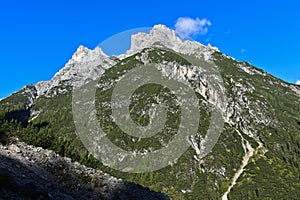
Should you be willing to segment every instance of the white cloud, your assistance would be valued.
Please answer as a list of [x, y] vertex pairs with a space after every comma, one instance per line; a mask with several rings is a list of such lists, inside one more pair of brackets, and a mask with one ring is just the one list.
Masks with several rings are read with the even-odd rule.
[[296, 85], [300, 85], [300, 81], [299, 79], [296, 83]]
[[206, 19], [207, 18], [201, 19], [197, 18], [195, 19], [188, 17], [181, 17], [177, 19], [175, 26], [175, 31], [181, 36], [187, 37], [192, 36], [196, 36], [200, 34], [203, 35], [207, 33], [208, 31], [208, 27], [212, 25], [210, 21]]

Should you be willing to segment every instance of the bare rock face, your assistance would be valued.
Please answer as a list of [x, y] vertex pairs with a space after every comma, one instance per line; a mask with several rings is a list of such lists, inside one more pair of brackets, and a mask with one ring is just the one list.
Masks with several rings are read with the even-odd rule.
[[[55, 74], [51, 80], [45, 81], [41, 81], [36, 84], [30, 90], [23, 90], [31, 97], [31, 103], [29, 106], [37, 99], [41, 96], [50, 97], [57, 94], [67, 92], [68, 89], [60, 87], [62, 86], [79, 87], [88, 82], [96, 79], [102, 76], [106, 69], [113, 67], [117, 62], [114, 57], [109, 57], [103, 52], [101, 48], [97, 47], [92, 50], [80, 45], [71, 58], [62, 69]], [[211, 55], [215, 52], [220, 50], [210, 45], [206, 46], [195, 41], [188, 41], [190, 40], [182, 41], [175, 32], [164, 25], [155, 25], [149, 34], [143, 33], [139, 33], [132, 35], [131, 42], [131, 48], [124, 54], [119, 55], [117, 59], [123, 59], [132, 55], [146, 48], [157, 46], [171, 49], [181, 54], [192, 55], [203, 58], [208, 61], [211, 59]], [[61, 86], [57, 89], [54, 89], [59, 86]]]
[[[34, 86], [36, 87], [38, 96], [44, 95], [48, 96], [48, 92], [53, 88], [64, 82], [68, 85], [74, 87], [78, 87], [82, 85], [87, 81], [96, 79], [103, 74], [105, 70], [109, 68], [115, 64], [115, 61], [109, 58], [100, 48], [95, 48], [93, 51], [83, 46], [79, 46], [77, 50], [72, 57], [64, 67], [58, 72], [54, 76], [50, 81], [41, 81]], [[57, 92], [63, 92], [62, 90]]]
[[167, 195], [161, 193], [157, 193], [150, 190], [139, 185], [121, 180], [113, 177], [101, 171], [83, 166], [76, 162], [72, 163], [70, 158], [61, 157], [52, 151], [43, 149], [39, 147], [34, 147], [21, 142], [17, 142], [8, 146], [4, 146], [0, 145], [0, 199], [129, 199], [169, 199]]
[[125, 58], [134, 54], [146, 48], [152, 47], [156, 45], [157, 46], [165, 47], [175, 51], [179, 53], [186, 54], [186, 55], [197, 54], [196, 56], [202, 57], [208, 60], [211, 58], [211, 54], [219, 50], [215, 47], [210, 46], [212, 45], [205, 46], [195, 41], [191, 41], [187, 40], [186, 41], [182, 41], [175, 31], [170, 29], [164, 25], [158, 24], [160, 25], [155, 25], [149, 34], [143, 33], [139, 33], [132, 35], [131, 42], [131, 48], [124, 54], [117, 56], [121, 59]]

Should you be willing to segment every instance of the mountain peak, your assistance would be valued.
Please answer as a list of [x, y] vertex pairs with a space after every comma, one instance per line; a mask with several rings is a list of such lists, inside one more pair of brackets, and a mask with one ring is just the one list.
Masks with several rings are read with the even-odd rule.
[[77, 49], [75, 53], [73, 54], [72, 59], [74, 61], [80, 62], [86, 57], [92, 54], [97, 54], [99, 56], [104, 57], [108, 57], [102, 50], [101, 48], [97, 47], [93, 50], [91, 50], [86, 47], [82, 45], [80, 45]]
[[163, 29], [167, 31], [171, 31], [170, 30], [166, 25], [162, 24], [158, 24], [153, 26], [153, 30], [154, 30], [158, 29], [163, 30]]
[[125, 54], [129, 55], [133, 54], [138, 51], [142, 49], [146, 48], [158, 43], [168, 48], [174, 49], [175, 47], [180, 45], [182, 44], [182, 40], [178, 37], [176, 35], [175, 31], [170, 29], [164, 25], [158, 24], [160, 25], [155, 25], [152, 29], [149, 34], [141, 32], [138, 33], [134, 35], [132, 35], [131, 40], [131, 46], [130, 50]]
[[184, 41], [177, 35], [175, 30], [173, 30], [162, 24], [159, 24], [154, 26], [151, 30], [149, 34], [142, 32], [136, 34], [131, 36], [131, 48], [125, 54], [119, 55], [120, 59], [130, 56], [145, 48], [151, 47], [155, 45], [159, 45], [173, 50], [179, 53], [186, 54], [194, 54], [196, 50], [199, 57], [204, 57], [208, 61], [212, 52], [219, 51], [216, 47], [212, 47], [210, 44], [206, 46], [196, 41], [188, 40]]
[[79, 61], [91, 51], [88, 49], [88, 48], [81, 45], [77, 48], [77, 49], [75, 53], [73, 54], [72, 59], [76, 61]]
[[[66, 65], [58, 72], [54, 76], [50, 81], [42, 81], [36, 84], [37, 92], [38, 96], [49, 92], [51, 88], [53, 88], [63, 81], [69, 85], [78, 87], [85, 83], [86, 80], [94, 79], [103, 74], [106, 69], [114, 65], [116, 63], [112, 59], [103, 52], [101, 48], [97, 47], [93, 50], [87, 48], [87, 47], [80, 45]], [[212, 53], [218, 50], [210, 45], [206, 46], [198, 42], [189, 40], [183, 41], [178, 36], [175, 31], [162, 24], [158, 24], [153, 27], [149, 34], [141, 32], [131, 36], [131, 48], [124, 54], [117, 56], [121, 59], [132, 55], [146, 48], [149, 48], [158, 45], [171, 49], [178, 53], [185, 54], [191, 54], [209, 61]]]
[[46, 93], [59, 84], [60, 82], [65, 81], [70, 82], [69, 85], [78, 87], [82, 85], [86, 80], [90, 79], [94, 79], [103, 73], [108, 68], [113, 65], [114, 61], [109, 58], [102, 50], [101, 48], [97, 47], [93, 50], [88, 49], [88, 48], [81, 45], [77, 49], [70, 60], [68, 62], [62, 69], [58, 71], [50, 81], [42, 81], [36, 84], [38, 96]]
[[150, 34], [152, 37], [156, 37], [160, 39], [171, 40], [176, 43], [182, 43], [182, 41], [176, 34], [175, 30], [173, 30], [164, 25], [160, 24], [156, 25], [155, 25], [151, 31]]

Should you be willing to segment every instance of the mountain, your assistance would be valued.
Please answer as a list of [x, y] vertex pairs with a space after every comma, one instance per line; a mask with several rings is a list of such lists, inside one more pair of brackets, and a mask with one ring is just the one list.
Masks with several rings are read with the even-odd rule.
[[[164, 192], [173, 199], [297, 199], [300, 193], [300, 86], [287, 83], [253, 66], [247, 62], [240, 62], [224, 54], [214, 47], [187, 40], [183, 41], [177, 37], [175, 32], [163, 25], [155, 25], [149, 34], [141, 33], [132, 36], [131, 47], [125, 54], [109, 57], [99, 48], [92, 50], [80, 46], [66, 65], [50, 80], [27, 86], [21, 90], [0, 101], [1, 108], [0, 113], [0, 141], [4, 144], [9, 144], [17, 138], [28, 144], [49, 149], [64, 157], [69, 157], [87, 166], [99, 169], [113, 176], [137, 183], [156, 191]], [[200, 117], [196, 133], [186, 139], [190, 147], [178, 158], [172, 159], [168, 166], [149, 172], [140, 169], [142, 173], [127, 173], [130, 169], [119, 170], [109, 167], [111, 159], [101, 162], [93, 157], [86, 149], [85, 141], [80, 136], [77, 125], [78, 116], [73, 113], [81, 103], [74, 94], [74, 89], [82, 92], [81, 98], [89, 100], [81, 105], [93, 105], [96, 109], [95, 114], [89, 116], [89, 107], [82, 110], [83, 121], [88, 125], [97, 117], [101, 129], [106, 133], [109, 140], [126, 151], [135, 152], [135, 155], [144, 155], [150, 152], [164, 148], [174, 139], [184, 120], [181, 116], [191, 104], [181, 105], [173, 92], [158, 84], [153, 83], [140, 87], [134, 91], [129, 106], [130, 116], [139, 126], [146, 127], [154, 122], [151, 116], [156, 105], [162, 102], [169, 107], [166, 110], [167, 117], [163, 128], [151, 138], [136, 137], [123, 131], [117, 124], [113, 114], [112, 108], [120, 106], [124, 103], [121, 98], [113, 103], [114, 89], [122, 84], [122, 78], [141, 65], [151, 65], [169, 80], [175, 80], [192, 88], [197, 98], [197, 108], [187, 111]], [[217, 137], [215, 144], [206, 137], [209, 133]], [[119, 154], [119, 161], [126, 160], [127, 153]], [[95, 94], [95, 101], [88, 99], [89, 94]], [[151, 164], [138, 166], [147, 169]], [[161, 156], [162, 162], [169, 159]], [[93, 85], [98, 86], [93, 93]], [[178, 145], [173, 153], [182, 146]]]

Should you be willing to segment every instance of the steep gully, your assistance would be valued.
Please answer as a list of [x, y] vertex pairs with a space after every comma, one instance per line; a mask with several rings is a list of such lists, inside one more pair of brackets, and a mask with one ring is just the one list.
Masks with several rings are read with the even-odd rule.
[[240, 167], [234, 175], [232, 179], [231, 183], [229, 187], [222, 197], [222, 200], [228, 200], [228, 195], [231, 190], [236, 184], [238, 179], [242, 174], [249, 162], [250, 158], [257, 154], [259, 149], [263, 147], [263, 144], [258, 140], [255, 141], [259, 143], [258, 147], [254, 149], [249, 142], [249, 141], [246, 140], [238, 130], [238, 133], [242, 139], [242, 146], [244, 150], [245, 154], [243, 157], [242, 163]]

